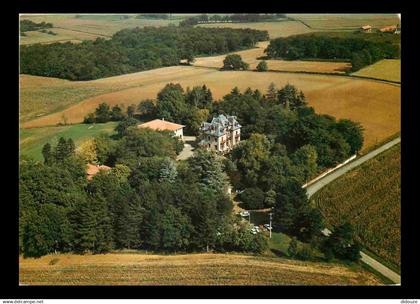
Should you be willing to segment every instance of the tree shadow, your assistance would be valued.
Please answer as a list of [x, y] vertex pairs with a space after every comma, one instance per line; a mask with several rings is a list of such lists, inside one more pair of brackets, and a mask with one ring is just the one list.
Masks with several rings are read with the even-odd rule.
[[272, 249], [274, 248], [270, 249], [272, 253], [273, 253], [278, 257], [285, 258], [289, 258], [288, 255], [287, 255], [283, 252], [277, 249]]

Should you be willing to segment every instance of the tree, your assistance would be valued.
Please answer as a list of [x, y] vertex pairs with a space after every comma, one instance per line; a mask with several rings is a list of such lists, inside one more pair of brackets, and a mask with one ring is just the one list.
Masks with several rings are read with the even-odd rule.
[[176, 180], [177, 174], [178, 174], [175, 162], [171, 159], [167, 157], [162, 161], [161, 167], [159, 175], [159, 181], [161, 182], [165, 182], [174, 183]]
[[362, 148], [364, 139], [363, 134], [364, 130], [360, 123], [353, 122], [347, 119], [340, 119], [335, 126], [335, 129], [338, 130], [343, 137], [350, 146], [350, 153], [353, 154], [358, 152]]
[[283, 87], [283, 88], [279, 90], [277, 95], [279, 103], [283, 105], [284, 107], [288, 109], [293, 110], [297, 108], [302, 107], [306, 105], [306, 101], [304, 95], [302, 91], [298, 92], [296, 88], [292, 85], [288, 84]]
[[346, 223], [334, 228], [334, 230], [330, 235], [321, 245], [321, 251], [325, 254], [326, 259], [330, 259], [334, 257], [341, 259], [345, 259], [353, 261], [360, 259], [360, 246], [353, 239], [354, 230], [353, 226], [349, 223]]
[[60, 137], [56, 147], [54, 155], [55, 155], [55, 159], [58, 161], [62, 161], [71, 156], [74, 155], [75, 150], [75, 146], [73, 140], [70, 138], [67, 140], [64, 139], [66, 138]]
[[242, 60], [241, 56], [237, 54], [231, 54], [226, 56], [223, 62], [223, 65], [222, 70], [246, 70], [249, 68], [249, 64], [248, 64], [243, 61]]
[[131, 118], [134, 117], [135, 112], [136, 108], [135, 105], [129, 105], [127, 108], [127, 116]]
[[268, 66], [266, 61], [263, 60], [259, 62], [256, 68], [258, 70], [256, 71], [263, 72], [268, 70]]
[[264, 193], [261, 189], [257, 188], [246, 188], [241, 194], [240, 192], [239, 198], [242, 203], [240, 208], [249, 209], [260, 209], [264, 207]]
[[178, 84], [169, 83], [158, 93], [157, 97], [156, 110], [156, 114], [159, 118], [163, 118], [170, 121], [178, 123], [182, 123], [187, 116], [188, 110], [185, 101], [184, 91], [182, 87]]
[[128, 116], [128, 117], [120, 121], [116, 127], [115, 126], [115, 131], [116, 131], [119, 137], [123, 137], [126, 133], [128, 128], [132, 126], [134, 126], [138, 124], [138, 120], [132, 117]]
[[90, 113], [85, 117], [83, 122], [86, 124], [91, 124], [96, 122], [96, 118], [95, 113]]
[[209, 110], [207, 109], [200, 109], [195, 111], [194, 111], [191, 116], [188, 120], [188, 126], [194, 134], [198, 134], [201, 127], [202, 123], [207, 121], [209, 117]]
[[298, 243], [296, 237], [292, 237], [292, 238], [289, 244], [288, 251], [288, 255], [291, 257], [295, 257], [297, 255], [298, 251]]
[[111, 120], [115, 121], [119, 121], [123, 119], [124, 119], [125, 116], [123, 112], [121, 107], [117, 105], [116, 104], [113, 108], [112, 106], [111, 115]]
[[311, 145], [304, 145], [294, 152], [292, 156], [293, 162], [299, 167], [302, 172], [303, 176], [303, 180], [307, 181], [309, 178], [313, 177], [316, 173], [318, 168], [317, 163], [317, 153], [315, 147]]
[[142, 115], [150, 117], [154, 117], [156, 114], [156, 110], [155, 105], [153, 100], [147, 99], [142, 101], [138, 104], [137, 109], [140, 113]]
[[104, 103], [101, 103], [95, 111], [96, 122], [100, 123], [104, 123], [110, 121], [111, 116], [111, 112], [108, 104]]
[[97, 164], [98, 162], [96, 150], [96, 143], [94, 139], [90, 139], [85, 141], [79, 146], [79, 150], [78, 153], [85, 161], [85, 162], [93, 164]]
[[43, 146], [42, 151], [42, 152], [44, 159], [44, 163], [46, 164], [50, 164], [53, 159], [53, 157], [51, 149], [51, 145], [48, 143], [47, 143]]

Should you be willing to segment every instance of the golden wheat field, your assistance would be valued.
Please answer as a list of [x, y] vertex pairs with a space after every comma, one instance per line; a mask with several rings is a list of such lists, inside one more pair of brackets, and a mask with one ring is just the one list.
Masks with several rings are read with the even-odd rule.
[[268, 31], [270, 39], [308, 33], [312, 32], [312, 30], [300, 22], [296, 21], [281, 21], [279, 22], [262, 22], [240, 23], [228, 23], [206, 24], [200, 24], [199, 27], [210, 27], [215, 28], [219, 27], [224, 28], [250, 28], [258, 30], [264, 30]]
[[67, 254], [49, 255], [36, 259], [19, 257], [19, 278], [20, 284], [38, 285], [381, 285], [380, 281], [371, 274], [361, 269], [352, 269], [342, 265], [327, 263], [304, 262], [273, 258], [258, 257], [242, 255], [216, 254], [200, 254], [178, 255], [169, 256], [125, 253], [112, 253], [99, 255], [75, 255]]
[[[230, 92], [232, 88], [236, 86], [243, 91], [248, 87], [265, 91], [272, 81], [279, 88], [289, 83], [303, 91], [310, 105], [314, 107], [317, 112], [332, 115], [338, 118], [347, 118], [361, 123], [365, 129], [365, 148], [399, 131], [400, 127], [400, 87], [376, 81], [339, 76], [323, 75], [312, 75], [270, 72], [261, 73], [249, 71], [218, 71], [213, 69], [184, 66], [174, 66], [147, 71], [79, 83], [72, 93], [79, 96], [72, 100], [81, 99], [83, 100], [61, 111], [22, 123], [21, 127], [26, 128], [53, 125], [63, 121], [63, 117], [70, 123], [79, 123], [102, 102], [106, 102], [111, 105], [120, 104], [137, 104], [142, 100], [148, 98], [156, 98], [157, 93], [169, 82], [179, 83], [185, 88], [204, 84], [210, 88], [213, 94], [214, 98], [218, 99]], [[89, 88], [102, 88], [113, 92], [96, 95], [82, 99], [82, 95], [89, 95]], [[42, 104], [41, 100], [55, 100], [55, 92], [50, 92], [47, 88], [38, 103]], [[34, 103], [34, 95], [22, 93], [21, 98], [21, 105], [27, 102]], [[30, 77], [31, 83], [34, 76], [21, 76], [25, 78]], [[49, 81], [46, 77], [38, 82]], [[24, 84], [20, 91], [25, 92]], [[77, 94], [78, 89], [82, 94]], [[60, 88], [56, 86], [55, 91]]]
[[357, 29], [364, 25], [370, 25], [375, 28], [380, 28], [391, 25], [395, 25], [400, 22], [397, 14], [321, 14], [288, 14], [289, 17], [302, 21], [312, 28], [312, 30], [324, 30], [328, 31], [332, 30], [345, 31], [352, 31]]
[[[351, 69], [351, 64], [347, 62], [332, 62], [310, 61], [303, 61], [297, 60], [293, 61], [279, 60], [264, 60], [267, 62], [269, 70], [280, 71], [305, 72], [330, 73], [344, 74], [346, 70]], [[266, 41], [258, 43], [256, 48], [235, 52], [233, 53], [241, 56], [242, 60], [249, 64], [251, 70], [255, 70], [258, 64], [262, 60], [258, 59], [266, 55], [263, 51], [268, 47], [269, 41]], [[221, 68], [223, 65], [223, 61], [227, 55], [203, 57], [197, 57], [192, 65], [199, 67], [204, 67]]]
[[360, 70], [352, 74], [352, 75], [368, 77], [387, 80], [392, 81], [401, 82], [401, 59], [384, 59], [379, 61]]

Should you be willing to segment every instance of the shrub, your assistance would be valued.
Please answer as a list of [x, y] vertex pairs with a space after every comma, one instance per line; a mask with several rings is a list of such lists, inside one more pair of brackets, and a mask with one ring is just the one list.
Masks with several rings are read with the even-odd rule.
[[262, 60], [264, 61], [259, 62], [259, 63], [256, 68], [257, 70], [257, 71], [261, 72], [266, 71], [268, 70], [268, 66], [266, 61]]
[[223, 65], [222, 70], [246, 70], [249, 68], [249, 64], [245, 63], [242, 59], [240, 55], [236, 54], [231, 54], [226, 56], [223, 62]]

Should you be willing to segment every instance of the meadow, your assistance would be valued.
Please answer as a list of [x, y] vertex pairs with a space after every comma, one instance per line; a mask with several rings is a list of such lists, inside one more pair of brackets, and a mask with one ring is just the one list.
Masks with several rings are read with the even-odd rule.
[[309, 26], [312, 30], [341, 31], [353, 31], [358, 29], [364, 25], [370, 25], [375, 28], [380, 28], [391, 25], [395, 25], [401, 22], [396, 14], [321, 14], [287, 14], [287, 16], [303, 22]]
[[19, 280], [21, 284], [38, 285], [381, 285], [380, 281], [371, 274], [357, 266], [351, 268], [340, 264], [307, 262], [296, 261], [267, 257], [261, 257], [233, 254], [212, 254], [164, 255], [124, 253], [108, 253], [110, 254], [87, 255], [79, 255], [65, 254], [49, 255], [36, 259], [19, 257]]
[[401, 82], [401, 59], [384, 59], [362, 69], [352, 74], [352, 75], [359, 76], [368, 77], [386, 80], [392, 81]]
[[56, 145], [60, 137], [71, 138], [74, 140], [76, 147], [89, 138], [93, 137], [103, 132], [111, 135], [114, 133], [114, 129], [118, 122], [107, 122], [109, 123], [97, 124], [83, 124], [63, 126], [43, 127], [44, 128], [22, 129], [20, 131], [20, 155], [26, 155], [31, 157], [36, 160], [43, 160], [42, 152], [42, 148], [47, 142], [54, 146]]
[[400, 230], [401, 222], [401, 195], [400, 176], [401, 172], [400, 159], [400, 143], [387, 151], [370, 160], [331, 183], [323, 188], [313, 196], [313, 200], [320, 209], [329, 225], [337, 225], [348, 221], [354, 225], [357, 239], [366, 248], [381, 258], [389, 262], [399, 270], [400, 264], [400, 249], [401, 234]]
[[[128, 105], [137, 104], [142, 100], [149, 98], [156, 98], [157, 93], [169, 82], [179, 83], [185, 88], [204, 84], [211, 89], [214, 98], [219, 99], [231, 91], [236, 85], [241, 91], [249, 87], [265, 92], [272, 81], [279, 88], [289, 83], [303, 91], [310, 105], [314, 107], [317, 112], [332, 115], [338, 118], [347, 118], [361, 123], [365, 129], [365, 148], [399, 131], [400, 127], [400, 87], [376, 81], [329, 75], [313, 75], [271, 72], [262, 73], [249, 71], [219, 71], [214, 69], [185, 66], [174, 66], [136, 73], [83, 82], [79, 82], [78, 87], [73, 89], [72, 93], [63, 91], [59, 94], [69, 95], [68, 103], [72, 105], [63, 110], [28, 121], [20, 123], [22, 128], [42, 127], [56, 124], [63, 121], [63, 115], [69, 123], [80, 123], [87, 114], [93, 111], [101, 102], [106, 102], [111, 105], [120, 104]], [[54, 92], [50, 92], [48, 85], [45, 86], [44, 94], [36, 94], [37, 87], [42, 87], [42, 81], [49, 81], [49, 78], [37, 78], [39, 86], [33, 86], [32, 94], [26, 93], [23, 85], [21, 89], [21, 104], [28, 107], [37, 108], [34, 104], [42, 104], [49, 101], [59, 103]], [[112, 91], [89, 97], [87, 93], [91, 87], [104, 89]], [[59, 85], [52, 91], [60, 91]], [[30, 84], [34, 76], [30, 76]]]

